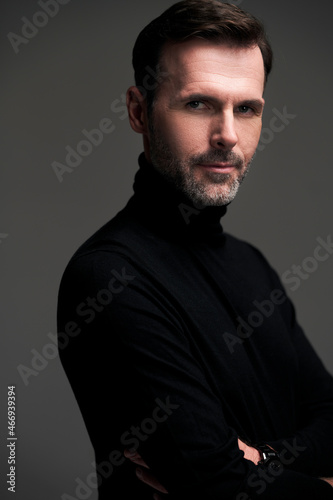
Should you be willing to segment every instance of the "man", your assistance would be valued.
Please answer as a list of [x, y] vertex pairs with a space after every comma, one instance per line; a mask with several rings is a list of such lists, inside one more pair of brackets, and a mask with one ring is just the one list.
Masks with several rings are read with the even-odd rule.
[[[294, 310], [277, 276], [257, 249], [224, 233], [220, 221], [247, 173], [259, 142], [264, 104], [263, 93], [272, 62], [272, 52], [260, 22], [237, 7], [212, 0], [185, 0], [174, 5], [140, 32], [133, 54], [136, 84], [128, 90], [127, 101], [131, 128], [143, 136], [144, 152], [140, 157], [132, 198], [121, 212], [87, 241], [73, 256], [64, 274], [59, 293], [59, 337], [67, 333], [69, 344], [59, 352], [95, 448], [100, 500], [116, 498], [152, 498], [153, 487], [175, 499], [333, 499], [333, 382], [296, 322]], [[147, 73], [155, 74], [158, 85], [148, 85]], [[136, 462], [144, 466], [137, 471], [142, 480], [135, 475]]]

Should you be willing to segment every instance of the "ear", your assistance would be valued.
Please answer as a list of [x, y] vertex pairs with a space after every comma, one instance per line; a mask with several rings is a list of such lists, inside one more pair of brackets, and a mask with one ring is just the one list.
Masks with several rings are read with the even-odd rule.
[[148, 128], [147, 107], [146, 100], [143, 96], [138, 88], [133, 86], [128, 89], [126, 97], [126, 101], [127, 105], [130, 124], [133, 130], [138, 133], [143, 134], [148, 134]]

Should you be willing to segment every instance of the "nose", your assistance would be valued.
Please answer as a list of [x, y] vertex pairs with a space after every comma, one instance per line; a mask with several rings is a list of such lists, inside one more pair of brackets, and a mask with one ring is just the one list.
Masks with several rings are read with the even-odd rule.
[[233, 112], [226, 112], [221, 115], [216, 120], [213, 125], [211, 136], [211, 146], [217, 149], [221, 149], [230, 150], [237, 144], [238, 140], [238, 136], [236, 132], [235, 125], [235, 120]]

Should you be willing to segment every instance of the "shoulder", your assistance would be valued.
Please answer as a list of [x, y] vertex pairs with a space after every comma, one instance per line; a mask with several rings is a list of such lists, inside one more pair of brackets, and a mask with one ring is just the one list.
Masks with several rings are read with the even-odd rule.
[[103, 270], [107, 270], [113, 267], [119, 267], [136, 260], [139, 255], [143, 253], [148, 241], [153, 238], [148, 229], [142, 226], [133, 213], [133, 210], [129, 210], [128, 205], [101, 227], [85, 241], [81, 244], [71, 257], [65, 269], [64, 276], [70, 275], [82, 276], [86, 279], [88, 275], [92, 275], [93, 271], [103, 274]]

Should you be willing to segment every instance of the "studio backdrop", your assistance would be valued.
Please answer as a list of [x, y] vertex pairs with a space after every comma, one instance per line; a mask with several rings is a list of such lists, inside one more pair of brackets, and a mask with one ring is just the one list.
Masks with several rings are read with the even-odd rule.
[[[97, 499], [93, 451], [78, 407], [59, 360], [56, 336], [56, 308], [59, 283], [68, 260], [80, 244], [121, 209], [132, 194], [132, 185], [143, 140], [130, 129], [125, 104], [125, 92], [134, 81], [131, 63], [131, 51], [139, 30], [174, 2], [167, 0], [124, 0], [3, 0], [1, 16], [1, 129], [2, 159], [0, 243], [2, 331], [1, 365], [1, 498], [14, 498], [8, 481], [10, 451], [15, 459], [16, 500], [66, 500], [76, 498]], [[224, 229], [258, 247], [281, 276], [288, 293], [296, 306], [299, 321], [328, 369], [333, 373], [332, 306], [333, 259], [332, 196], [333, 171], [332, 164], [333, 69], [332, 62], [333, 33], [332, 28], [333, 3], [328, 0], [308, 2], [241, 0], [232, 2], [253, 13], [265, 23], [275, 54], [274, 69], [267, 86], [263, 130], [251, 172], [223, 221]], [[8, 387], [14, 386], [16, 413], [14, 446], [10, 449], [7, 413]], [[118, 380], [110, 380], [110, 392], [103, 401], [95, 400], [96, 412], [112, 398], [112, 386], [121, 383], [121, 375]], [[100, 420], [100, 433], [108, 423]]]

